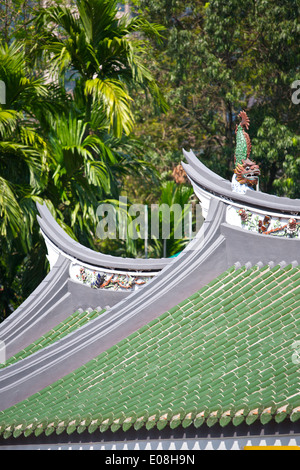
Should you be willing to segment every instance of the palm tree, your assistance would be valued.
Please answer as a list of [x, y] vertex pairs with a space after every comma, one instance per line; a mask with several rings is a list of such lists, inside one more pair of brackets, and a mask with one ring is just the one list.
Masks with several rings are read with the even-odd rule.
[[[116, 217], [116, 232], [120, 234], [120, 226], [124, 221], [124, 217], [127, 218], [127, 237], [120, 237], [115, 240], [103, 239], [99, 239], [98, 242], [101, 247], [101, 251], [120, 256], [126, 254], [127, 257], [145, 257], [147, 252], [147, 257], [155, 258], [168, 257], [174, 256], [184, 249], [190, 240], [187, 230], [187, 222], [189, 222], [189, 213], [192, 209], [193, 202], [192, 197], [194, 193], [192, 186], [183, 184], [177, 184], [173, 181], [167, 181], [160, 186], [160, 197], [157, 204], [142, 208], [141, 205], [138, 210], [143, 210], [144, 215], [147, 219], [146, 231], [148, 227], [147, 242], [147, 250], [145, 247], [145, 232], [136, 227], [135, 220], [137, 216], [140, 224], [140, 213], [131, 217], [130, 212], [130, 201], [110, 201], [114, 206]], [[132, 238], [132, 234], [130, 230], [133, 226], [140, 232], [140, 236]], [[196, 227], [199, 228], [199, 220]]]
[[[48, 173], [46, 156], [47, 152], [47, 144], [40, 131], [37, 116], [43, 102], [43, 109], [47, 109], [49, 101], [49, 89], [42, 78], [30, 75], [26, 70], [25, 52], [21, 44], [13, 43], [9, 46], [0, 44], [0, 80], [5, 83], [6, 93], [5, 104], [0, 105], [0, 248], [1, 252], [0, 275], [0, 316], [4, 317], [9, 314], [14, 307], [19, 301], [18, 297], [26, 286], [17, 280], [22, 278], [22, 266], [29, 261], [31, 250], [36, 250], [38, 234], [34, 227], [36, 216], [35, 201], [41, 201], [41, 195], [47, 183]], [[31, 279], [32, 285], [29, 290], [35, 287], [34, 274]], [[44, 269], [40, 264], [39, 268]]]
[[[93, 235], [97, 224], [96, 211], [100, 198], [110, 193], [114, 178], [110, 167], [114, 162], [114, 156], [112, 152], [97, 135], [86, 135], [86, 123], [70, 114], [68, 115], [52, 115], [52, 125], [49, 134], [49, 152], [51, 156], [49, 163], [51, 179], [45, 192], [47, 199], [51, 201], [52, 210], [58, 217], [58, 222], [71, 236], [90, 246], [94, 247]], [[100, 157], [95, 160], [95, 156]]]
[[[74, 8], [57, 2], [56, 6], [43, 9], [34, 20], [41, 37], [39, 55], [37, 46], [30, 47], [30, 41], [22, 44], [0, 45], [0, 78], [6, 85], [6, 104], [0, 107], [0, 249], [2, 253], [0, 267], [0, 306], [4, 318], [21, 300], [16, 294], [27, 296], [42, 279], [47, 269], [44, 244], [40, 240], [36, 217], [35, 202], [45, 200], [62, 227], [82, 243], [94, 247], [97, 221], [96, 210], [101, 200], [118, 197], [124, 176], [142, 170], [151, 175], [151, 166], [144, 161], [138, 146], [131, 136], [133, 117], [131, 91], [137, 86], [149, 91], [163, 110], [166, 105], [154, 80], [144, 64], [145, 47], [146, 41], [140, 37], [142, 32], [160, 38], [160, 27], [139, 19], [117, 18], [117, 2], [113, 0], [77, 0]], [[41, 70], [48, 71], [43, 76]], [[52, 73], [56, 79], [51, 81]], [[40, 263], [32, 262], [38, 259]]]
[[78, 0], [70, 7], [60, 3], [42, 10], [36, 20], [41, 33], [41, 50], [48, 65], [48, 75], [58, 80], [67, 89], [73, 83], [70, 108], [67, 115], [49, 116], [50, 121], [49, 130], [52, 160], [50, 164], [51, 178], [56, 188], [54, 204], [58, 209], [59, 224], [72, 228], [74, 235], [83, 243], [95, 248], [94, 234], [97, 223], [96, 208], [103, 199], [118, 199], [124, 176], [144, 171], [146, 176], [152, 177], [151, 165], [141, 158], [137, 143], [130, 134], [134, 123], [130, 91], [137, 86], [150, 91], [163, 110], [167, 107], [157, 85], [143, 62], [146, 41], [139, 36], [143, 33], [159, 38], [161, 27], [138, 18], [117, 17], [118, 8], [116, 0]]
[[[190, 240], [188, 236], [185, 232], [187, 227], [185, 226], [188, 218], [188, 212], [192, 209], [191, 200], [194, 193], [192, 186], [183, 184], [177, 184], [173, 181], [167, 181], [161, 185], [161, 193], [159, 201], [159, 206], [162, 207], [165, 205], [169, 208], [173, 208], [178, 207], [179, 211], [174, 213], [172, 210], [170, 213], [170, 224], [169, 237], [165, 238], [163, 231], [163, 212], [159, 213], [160, 229], [159, 238], [154, 238], [149, 247], [150, 256], [155, 257], [171, 257], [183, 250]], [[148, 225], [151, 226], [151, 221]]]
[[14, 43], [10, 45], [0, 45], [0, 78], [6, 85], [6, 103], [0, 106], [0, 202], [1, 212], [0, 235], [4, 237], [8, 246], [17, 235], [28, 247], [28, 237], [24, 234], [32, 223], [32, 208], [46, 182], [46, 142], [38, 131], [38, 127], [35, 118], [35, 111], [41, 103], [45, 103], [48, 91], [45, 83], [41, 78], [31, 77], [26, 73], [24, 51], [20, 44]]
[[132, 101], [130, 94], [131, 87], [141, 87], [149, 91], [163, 109], [168, 108], [154, 79], [144, 63], [144, 58], [146, 51], [146, 38], [141, 39], [141, 34], [154, 36], [159, 39], [162, 27], [148, 22], [140, 18], [117, 17], [118, 9], [116, 0], [77, 0], [74, 7], [58, 5], [42, 10], [38, 18], [41, 31], [47, 30], [46, 25], [50, 25], [43, 39], [43, 50], [50, 56], [50, 67], [49, 74], [58, 73], [61, 79], [66, 80], [66, 77], [75, 80], [75, 96], [86, 121], [90, 123], [91, 129], [104, 126], [116, 136], [120, 138], [123, 133], [129, 135], [132, 130], [134, 121], [132, 110]]

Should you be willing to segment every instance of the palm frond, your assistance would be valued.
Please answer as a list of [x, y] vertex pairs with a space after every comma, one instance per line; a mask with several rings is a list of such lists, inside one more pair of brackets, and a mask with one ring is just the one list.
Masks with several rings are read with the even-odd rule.
[[19, 117], [20, 119], [20, 114], [19, 112], [15, 110], [5, 109], [0, 107], [0, 135], [4, 137], [4, 135], [8, 133], [10, 134], [15, 130]]
[[85, 171], [89, 184], [93, 185], [97, 187], [102, 187], [107, 194], [111, 193], [110, 192], [110, 181], [112, 178], [109, 168], [106, 164], [100, 161], [92, 161], [85, 161]]
[[15, 196], [13, 188], [9, 181], [0, 176], [0, 235], [3, 237], [7, 237], [9, 230], [14, 238], [21, 232], [22, 228], [23, 214], [18, 202]]
[[9, 159], [13, 157], [16, 161], [16, 158], [20, 159], [25, 165], [29, 173], [30, 177], [30, 183], [34, 189], [38, 189], [44, 186], [43, 180], [44, 178], [45, 162], [43, 156], [43, 152], [36, 148], [18, 142], [8, 141], [0, 141], [0, 156], [2, 160]]
[[109, 123], [109, 127], [117, 137], [121, 137], [123, 130], [127, 136], [131, 133], [133, 127], [134, 119], [133, 114], [130, 107], [130, 103], [132, 100], [125, 90], [123, 85], [118, 80], [94, 78], [94, 79], [86, 81], [85, 88], [85, 93], [88, 95], [92, 95], [95, 101], [95, 105], [97, 105], [97, 101], [104, 105], [105, 112]]

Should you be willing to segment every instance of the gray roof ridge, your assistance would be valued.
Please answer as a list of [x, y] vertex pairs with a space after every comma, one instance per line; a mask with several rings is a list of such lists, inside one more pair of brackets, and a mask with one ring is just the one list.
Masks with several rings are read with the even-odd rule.
[[240, 227], [234, 226], [224, 221], [220, 226], [220, 230], [226, 240], [226, 251], [228, 258], [243, 265], [249, 262], [253, 264], [267, 265], [271, 262], [275, 265], [282, 263], [290, 264], [293, 263], [295, 264], [300, 263], [299, 239], [293, 239], [281, 237], [268, 236], [261, 233], [246, 230]]
[[[6, 354], [6, 358], [9, 358], [30, 344], [51, 328], [64, 319], [69, 310], [73, 308], [70, 296], [67, 286], [67, 282], [69, 274], [69, 261], [61, 256], [58, 260], [56, 264], [41, 283], [33, 292], [4, 322], [0, 324], [0, 338], [5, 344]], [[56, 313], [51, 314], [54, 308]]]
[[[78, 306], [85, 308], [101, 304], [111, 306], [123, 300], [130, 293], [123, 291], [113, 291], [94, 289], [72, 281], [69, 274], [71, 261], [69, 256], [65, 256], [66, 252], [61, 252], [55, 264], [45, 278], [29, 297], [0, 325], [0, 340], [5, 343], [7, 359], [12, 356], [30, 344], [66, 318], [70, 314], [75, 311]], [[169, 259], [163, 260], [141, 260], [127, 259], [96, 253], [84, 247], [70, 238], [54, 219], [46, 205], [36, 205], [42, 217], [38, 219], [42, 229], [55, 240], [63, 240], [62, 246], [66, 248], [67, 255], [70, 247], [75, 248], [74, 255], [82, 251], [84, 260], [87, 251], [93, 260], [97, 257], [102, 266], [118, 266], [126, 272], [128, 268], [132, 270], [144, 268], [153, 272], [159, 273], [162, 268], [173, 260]]]
[[56, 326], [79, 308], [85, 310], [92, 308], [96, 309], [100, 304], [107, 308], [120, 302], [129, 295], [129, 291], [117, 291], [101, 289], [93, 289], [70, 279], [69, 272], [71, 261], [60, 254], [56, 263], [46, 277], [27, 299], [6, 320], [0, 324], [0, 340], [5, 343], [5, 354], [7, 359], [14, 355], [37, 340], [43, 335]]
[[300, 199], [292, 199], [269, 194], [258, 191], [249, 190], [244, 194], [236, 193], [231, 190], [231, 182], [222, 178], [211, 170], [210, 170], [200, 161], [192, 151], [187, 152], [183, 149], [183, 153], [188, 163], [182, 162], [182, 165], [188, 176], [194, 183], [213, 195], [223, 199], [227, 198], [229, 202], [234, 202], [267, 210], [271, 210], [275, 212], [281, 212], [293, 214], [300, 212]]
[[94, 266], [97, 268], [101, 267], [114, 269], [148, 271], [159, 271], [174, 260], [166, 258], [156, 259], [143, 259], [125, 258], [104, 254], [93, 250], [84, 246], [70, 237], [60, 226], [56, 221], [47, 207], [45, 203], [42, 205], [37, 202], [37, 206], [40, 216], [37, 217], [43, 236], [50, 240], [58, 249], [62, 253], [80, 262]]
[[189, 152], [184, 149], [182, 149], [184, 155], [187, 161], [191, 166], [194, 170], [199, 171], [203, 174], [207, 176], [208, 178], [211, 177], [216, 180], [222, 181], [224, 182], [228, 182], [228, 181], [219, 175], [214, 172], [203, 164], [197, 157], [191, 148]]

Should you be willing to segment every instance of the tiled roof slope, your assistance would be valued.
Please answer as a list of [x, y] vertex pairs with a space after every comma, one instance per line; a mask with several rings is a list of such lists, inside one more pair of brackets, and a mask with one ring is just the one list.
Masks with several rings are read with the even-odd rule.
[[28, 346], [17, 353], [13, 356], [8, 359], [4, 364], [0, 364], [0, 368], [3, 368], [15, 363], [20, 360], [25, 358], [34, 353], [52, 344], [67, 335], [74, 331], [96, 317], [105, 312], [105, 309], [98, 308], [94, 310], [91, 309], [84, 311], [81, 309], [78, 310], [61, 322], [55, 327]]
[[259, 268], [231, 268], [196, 293], [83, 366], [34, 395], [0, 413], [0, 432], [4, 438], [21, 435], [82, 432], [87, 429], [91, 433], [99, 429], [102, 433], [109, 428], [113, 430], [146, 427], [147, 429], [193, 425], [197, 427], [205, 422], [210, 426], [217, 422], [224, 426], [231, 422], [236, 426], [245, 420], [249, 425], [258, 418], [263, 424], [274, 418], [278, 423], [286, 418], [295, 421], [300, 417], [300, 365], [295, 354], [295, 343], [300, 337], [300, 268], [291, 265]]

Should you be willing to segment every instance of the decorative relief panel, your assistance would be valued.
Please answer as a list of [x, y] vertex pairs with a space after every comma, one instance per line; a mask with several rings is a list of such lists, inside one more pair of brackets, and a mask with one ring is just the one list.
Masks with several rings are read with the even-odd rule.
[[300, 228], [300, 221], [293, 217], [287, 218], [280, 217], [276, 217], [269, 215], [265, 215], [257, 214], [248, 210], [244, 208], [241, 208], [236, 211], [240, 218], [241, 224], [242, 227], [248, 230], [253, 231], [267, 235], [290, 238], [299, 238]]
[[146, 284], [151, 278], [150, 276], [145, 276], [141, 274], [134, 275], [132, 274], [125, 274], [110, 272], [104, 272], [91, 269], [72, 263], [70, 270], [70, 278], [82, 284], [95, 289], [122, 290], [134, 290]]

